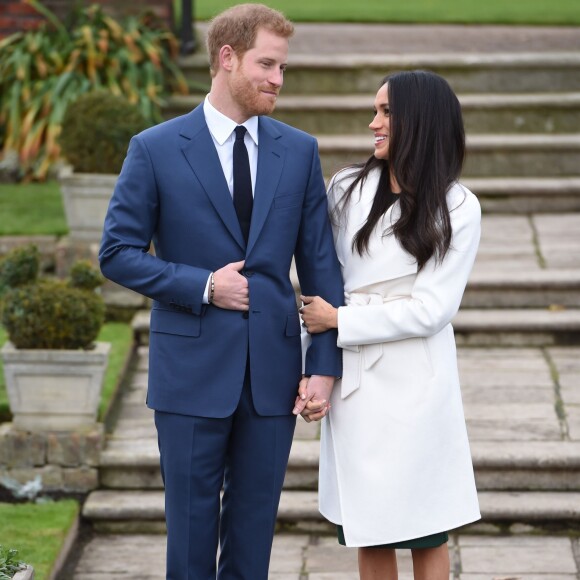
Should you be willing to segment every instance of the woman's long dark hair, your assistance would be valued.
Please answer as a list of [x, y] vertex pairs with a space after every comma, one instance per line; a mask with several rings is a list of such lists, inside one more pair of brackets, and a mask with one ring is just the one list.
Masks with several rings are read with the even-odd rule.
[[[362, 256], [368, 249], [370, 236], [379, 221], [395, 200], [400, 200], [400, 217], [385, 233], [394, 234], [405, 250], [415, 258], [420, 269], [433, 257], [442, 261], [450, 246], [452, 230], [445, 194], [460, 175], [465, 155], [465, 134], [459, 101], [446, 81], [434, 73], [423, 71], [404, 71], [384, 77], [381, 86], [387, 84], [390, 114], [390, 127], [388, 161], [371, 156], [366, 163], [353, 167], [358, 168], [358, 176], [346, 189], [337, 206], [337, 213], [345, 211], [354, 190], [363, 184], [370, 172], [377, 168], [381, 170], [380, 179], [369, 216], [353, 239], [353, 248]], [[400, 195], [393, 194], [390, 185], [391, 171], [401, 190]], [[353, 174], [345, 171], [345, 177]]]

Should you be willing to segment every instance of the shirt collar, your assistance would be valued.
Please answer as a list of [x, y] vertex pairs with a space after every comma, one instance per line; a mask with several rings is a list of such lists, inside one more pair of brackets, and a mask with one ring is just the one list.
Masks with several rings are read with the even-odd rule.
[[[216, 109], [211, 103], [208, 96], [205, 98], [203, 107], [206, 123], [211, 134], [220, 146], [224, 144], [233, 133], [237, 123]], [[248, 133], [256, 145], [258, 145], [258, 116], [252, 116], [242, 124], [246, 127]]]

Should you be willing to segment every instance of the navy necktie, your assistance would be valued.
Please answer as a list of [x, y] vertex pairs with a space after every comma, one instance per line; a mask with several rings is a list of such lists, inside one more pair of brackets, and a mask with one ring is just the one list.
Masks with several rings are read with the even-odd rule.
[[236, 137], [233, 148], [233, 198], [235, 210], [241, 227], [242, 233], [247, 245], [253, 204], [252, 185], [248, 153], [244, 141], [244, 136], [246, 132], [246, 128], [241, 125], [235, 128]]

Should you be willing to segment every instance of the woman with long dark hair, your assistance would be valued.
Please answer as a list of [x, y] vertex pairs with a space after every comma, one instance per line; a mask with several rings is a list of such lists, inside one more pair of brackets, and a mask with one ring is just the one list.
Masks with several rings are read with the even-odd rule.
[[374, 155], [365, 163], [342, 170], [332, 179], [329, 191], [329, 209], [345, 285], [345, 306], [336, 309], [319, 297], [303, 297], [303, 324], [310, 334], [338, 328], [339, 344], [343, 349], [343, 375], [331, 392], [308, 392], [308, 378], [302, 380], [299, 393], [309, 400], [303, 414], [307, 421], [325, 418], [322, 428], [319, 489], [320, 513], [337, 525], [340, 543], [359, 548], [360, 579], [397, 579], [396, 548], [412, 549], [415, 580], [447, 580], [449, 576], [448, 531], [479, 519], [480, 515], [460, 392], [454, 336], [450, 322], [458, 310], [480, 241], [481, 210], [475, 195], [458, 182], [465, 155], [465, 139], [460, 104], [445, 79], [425, 71], [400, 72], [385, 78], [376, 96], [373, 119], [369, 126], [374, 134]]

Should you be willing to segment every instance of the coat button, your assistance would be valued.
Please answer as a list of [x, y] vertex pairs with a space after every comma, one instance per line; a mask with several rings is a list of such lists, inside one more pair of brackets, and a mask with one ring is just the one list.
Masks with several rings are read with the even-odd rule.
[[248, 319], [249, 317], [249, 313], [248, 311], [244, 311], [242, 315], [242, 316], [244, 319]]

